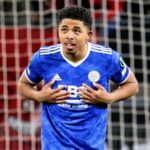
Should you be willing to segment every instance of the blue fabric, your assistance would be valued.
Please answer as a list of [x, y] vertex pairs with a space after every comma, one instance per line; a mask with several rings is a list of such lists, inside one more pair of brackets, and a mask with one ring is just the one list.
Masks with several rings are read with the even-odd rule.
[[109, 80], [111, 80], [118, 84], [123, 83], [127, 78], [129, 74], [129, 68], [124, 62], [122, 66], [120, 56], [117, 52], [116, 52], [109, 48], [99, 45], [89, 43], [89, 54], [85, 60], [80, 64], [76, 66], [73, 65], [64, 59], [61, 52], [61, 44], [56, 45], [47, 47], [43, 47], [33, 55], [30, 63], [26, 69], [26, 74], [28, 79], [35, 84], [44, 79], [45, 84], [52, 80], [52, 79], [56, 79], [56, 82], [52, 88], [57, 88], [58, 86], [65, 85], [69, 86], [65, 89], [72, 92], [71, 96], [68, 98], [68, 102], [64, 104], [56, 104], [42, 103], [42, 121], [41, 130], [42, 150], [59, 150], [57, 149], [66, 150], [104, 150], [105, 144], [106, 133], [107, 125], [107, 105], [105, 104], [97, 106], [89, 104], [84, 103], [80, 101], [81, 98], [77, 95], [78, 87], [82, 87], [82, 83], [85, 83], [93, 88], [92, 82], [96, 82], [105, 87], [106, 90], [108, 90]]

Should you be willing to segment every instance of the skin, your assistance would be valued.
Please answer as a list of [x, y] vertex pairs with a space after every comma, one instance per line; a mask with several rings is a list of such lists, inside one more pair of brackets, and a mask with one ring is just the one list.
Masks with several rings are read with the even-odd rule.
[[[60, 41], [62, 45], [62, 51], [65, 58], [73, 62], [74, 63], [76, 63], [81, 60], [86, 56], [87, 52], [87, 42], [90, 38], [92, 34], [92, 33], [88, 28], [82, 21], [70, 19], [66, 18], [67, 19], [63, 19], [59, 25], [58, 30], [58, 34]], [[132, 71], [131, 71], [129, 76], [128, 79], [115, 90], [112, 92], [107, 92], [104, 87], [96, 83], [93, 83], [93, 86], [95, 86], [97, 90], [95, 90], [88, 86], [87, 84], [83, 83], [81, 88], [79, 88], [79, 90], [78, 94], [82, 97], [82, 101], [86, 102], [87, 103], [98, 104], [103, 103], [110, 104], [116, 101], [118, 101], [129, 98], [130, 97], [135, 94], [138, 90], [138, 83]], [[35, 85], [31, 84], [26, 77], [25, 73], [23, 73], [20, 78], [18, 82], [18, 89], [21, 94], [22, 95], [28, 98], [38, 102], [59, 103], [64, 103], [71, 93], [68, 93], [70, 92], [63, 90], [65, 89], [67, 85], [54, 89], [51, 88], [55, 81], [51, 81], [47, 84], [40, 90], [36, 88], [35, 89]]]
[[84, 58], [87, 52], [87, 42], [90, 38], [92, 34], [92, 33], [81, 21], [77, 20], [67, 19], [63, 19], [59, 26], [58, 31], [59, 38], [61, 43], [63, 46], [63, 50], [62, 50], [65, 57], [69, 60], [73, 62], [77, 62]]
[[87, 103], [97, 104], [102, 103], [110, 104], [114, 102], [122, 100], [127, 99], [132, 96], [136, 93], [138, 92], [138, 83], [133, 73], [131, 72], [127, 80], [115, 90], [112, 92], [107, 92], [104, 87], [96, 83], [93, 83], [93, 86], [97, 88], [97, 90], [93, 90], [92, 88], [85, 84], [83, 84], [83, 87], [85, 88], [80, 88], [78, 94], [82, 97], [82, 101], [86, 102]]

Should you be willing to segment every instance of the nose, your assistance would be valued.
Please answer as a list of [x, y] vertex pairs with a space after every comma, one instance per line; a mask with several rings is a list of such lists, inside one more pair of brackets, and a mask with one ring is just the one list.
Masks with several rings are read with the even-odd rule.
[[74, 33], [71, 31], [70, 30], [67, 34], [67, 39], [73, 39], [74, 37]]

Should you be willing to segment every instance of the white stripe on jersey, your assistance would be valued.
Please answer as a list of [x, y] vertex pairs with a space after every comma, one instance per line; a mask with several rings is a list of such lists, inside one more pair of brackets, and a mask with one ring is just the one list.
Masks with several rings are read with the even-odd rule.
[[[28, 78], [27, 72], [26, 71], [28, 70], [24, 70], [25, 75], [28, 81], [32, 84], [37, 84], [33, 82]], [[27, 69], [27, 68], [26, 67], [26, 69]]]
[[67, 103], [75, 104], [79, 104], [84, 103], [79, 100], [71, 100], [67, 99]]
[[91, 49], [91, 51], [98, 52], [99, 53], [112, 54], [112, 49], [108, 47], [108, 48], [105, 47], [100, 45], [92, 44]]
[[121, 72], [122, 76], [124, 76], [126, 72], [127, 67], [125, 63], [125, 65], [123, 71]]
[[60, 51], [60, 44], [57, 44], [57, 45], [45, 47], [40, 48], [40, 55], [46, 55], [55, 53]]
[[128, 78], [131, 72], [130, 68], [129, 71], [129, 72], [127, 76], [122, 82], [121, 82], [117, 84], [121, 84], [125, 82]]

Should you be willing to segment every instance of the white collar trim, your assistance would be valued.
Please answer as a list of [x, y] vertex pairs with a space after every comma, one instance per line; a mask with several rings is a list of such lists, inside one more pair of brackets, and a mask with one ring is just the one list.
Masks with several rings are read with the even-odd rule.
[[77, 67], [78, 66], [86, 60], [90, 53], [91, 47], [91, 43], [87, 42], [88, 48], [87, 53], [85, 57], [79, 61], [75, 63], [67, 59], [64, 55], [62, 51], [62, 44], [60, 48], [60, 49], [62, 57], [63, 57], [66, 61], [67, 62], [74, 67]]

